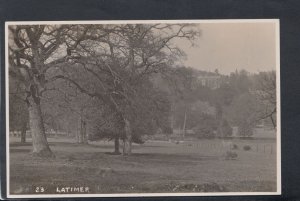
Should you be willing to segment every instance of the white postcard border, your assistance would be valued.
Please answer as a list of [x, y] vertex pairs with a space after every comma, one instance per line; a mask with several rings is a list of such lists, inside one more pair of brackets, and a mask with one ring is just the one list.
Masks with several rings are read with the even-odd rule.
[[[281, 195], [282, 186], [281, 181], [281, 120], [280, 77], [280, 30], [279, 19], [213, 19], [211, 20], [108, 20], [102, 21], [98, 20], [92, 21], [24, 21], [9, 21], [5, 22], [5, 82], [6, 86], [5, 90], [6, 110], [6, 184], [7, 182], [6, 188], [7, 198], [52, 198], [85, 197], [149, 197], [180, 196], [225, 196], [270, 195]], [[9, 135], [9, 98], [8, 91], [9, 87], [8, 74], [8, 25], [30, 25], [53, 24], [126, 24], [138, 24], [167, 23], [189, 23], [193, 24], [198, 23], [266, 23], [276, 23], [276, 87], [277, 109], [277, 131], [276, 135], [277, 171], [277, 192], [240, 192], [194, 193], [137, 193], [115, 194], [26, 194], [20, 195], [10, 194], [10, 173]]]

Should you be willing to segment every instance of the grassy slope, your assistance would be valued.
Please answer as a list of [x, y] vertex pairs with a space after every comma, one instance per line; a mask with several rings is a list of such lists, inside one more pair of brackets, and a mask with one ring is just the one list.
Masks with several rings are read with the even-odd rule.
[[222, 142], [205, 140], [194, 143], [186, 143], [178, 144], [163, 142], [149, 142], [143, 145], [138, 145], [134, 146], [134, 154], [129, 157], [124, 157], [120, 155], [111, 155], [106, 153], [113, 150], [112, 144], [108, 143], [94, 143], [91, 145], [80, 145], [64, 142], [56, 142], [63, 140], [56, 140], [50, 144], [52, 149], [56, 155], [56, 159], [35, 159], [31, 157], [29, 153], [31, 147], [29, 143], [21, 146], [17, 143], [12, 143], [10, 148], [11, 158], [10, 162], [11, 182], [10, 180], [11, 193], [33, 193], [35, 186], [41, 186], [46, 187], [46, 193], [53, 193], [56, 187], [71, 186], [88, 186], [90, 189], [90, 193], [134, 193], [138, 192], [151, 193], [166, 192], [229, 191], [234, 192], [241, 191], [245, 192], [256, 191], [276, 191], [276, 155], [262, 152], [237, 150], [238, 156], [238, 160], [225, 160], [223, 155], [228, 148], [221, 145]]

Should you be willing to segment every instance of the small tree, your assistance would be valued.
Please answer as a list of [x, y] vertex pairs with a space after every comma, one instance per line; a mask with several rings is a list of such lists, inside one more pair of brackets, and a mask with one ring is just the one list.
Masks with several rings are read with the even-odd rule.
[[257, 75], [254, 78], [254, 85], [252, 93], [254, 94], [263, 106], [259, 113], [258, 121], [261, 120], [266, 119], [270, 119], [274, 128], [276, 128], [276, 111], [277, 113], [276, 105], [277, 101], [276, 100], [276, 73], [275, 71], [272, 71], [268, 72], [261, 72]]
[[[153, 74], [163, 71], [168, 66], [174, 63], [174, 59], [184, 54], [171, 41], [176, 38], [185, 38], [191, 41], [196, 36], [196, 32], [191, 29], [191, 25], [173, 24], [123, 24], [119, 25], [106, 25], [109, 34], [104, 37], [96, 39], [92, 38], [92, 42], [82, 42], [77, 47], [77, 51], [83, 54], [80, 58], [75, 60], [76, 66], [80, 66], [96, 78], [101, 90], [91, 90], [68, 76], [62, 75], [57, 75], [52, 79], [64, 79], [75, 85], [82, 92], [99, 99], [113, 111], [123, 122], [123, 131], [125, 132], [124, 141], [124, 154], [130, 154], [131, 145], [136, 117], [134, 112], [135, 108], [142, 108], [137, 106], [142, 93], [138, 93], [137, 87], [141, 86], [150, 79]], [[143, 90], [148, 90], [148, 88], [143, 88]]]
[[244, 93], [239, 96], [235, 97], [235, 98], [230, 106], [227, 111], [227, 117], [231, 119], [232, 123], [237, 126], [238, 126], [238, 131], [239, 135], [244, 136], [249, 136], [253, 135], [253, 127], [255, 126], [257, 117], [258, 115], [257, 111], [259, 111], [260, 107], [259, 102], [258, 104], [257, 100], [252, 94], [248, 93]]
[[218, 88], [212, 91], [212, 95], [210, 96], [211, 100], [211, 102], [215, 107], [215, 115], [218, 127], [217, 132], [218, 136], [222, 136], [222, 137], [226, 136], [226, 135], [223, 128], [224, 126], [224, 119], [225, 117], [224, 112], [225, 108], [229, 107], [231, 104], [235, 96], [235, 92], [231, 85], [224, 83], [226, 84], [223, 84]]

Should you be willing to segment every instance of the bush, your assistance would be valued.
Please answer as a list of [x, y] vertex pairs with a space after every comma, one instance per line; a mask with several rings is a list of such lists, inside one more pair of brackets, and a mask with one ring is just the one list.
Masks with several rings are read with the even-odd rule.
[[201, 122], [200, 120], [194, 128], [193, 126], [193, 129], [195, 133], [197, 138], [214, 138], [216, 134], [216, 122], [213, 116], [211, 115], [202, 115], [201, 118]]
[[247, 145], [246, 145], [243, 147], [244, 151], [248, 151], [251, 150], [251, 146]]
[[139, 135], [132, 135], [132, 142], [136, 143], [137, 144], [144, 144], [145, 142], [145, 138], [144, 140], [143, 136]]
[[239, 155], [235, 152], [231, 151], [227, 151], [225, 155], [225, 160], [236, 160], [238, 156]]

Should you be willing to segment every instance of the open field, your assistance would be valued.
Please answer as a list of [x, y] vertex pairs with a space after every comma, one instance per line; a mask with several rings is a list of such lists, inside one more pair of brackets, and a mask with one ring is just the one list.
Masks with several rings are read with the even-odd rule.
[[[238, 155], [237, 160], [226, 160], [224, 155], [229, 149], [229, 144], [220, 140], [202, 140], [191, 142], [174, 143], [168, 142], [149, 141], [142, 145], [134, 145], [132, 156], [113, 155], [109, 154], [113, 149], [113, 144], [109, 142], [97, 142], [86, 145], [78, 145], [68, 139], [49, 138], [51, 148], [56, 155], [56, 159], [42, 159], [32, 158], [30, 154], [31, 143], [21, 144], [15, 141], [18, 139], [11, 138], [10, 149], [10, 188], [12, 194], [34, 193], [37, 187], [45, 187], [45, 193], [57, 193], [56, 188], [81, 186], [88, 187], [88, 193], [136, 193], [201, 192], [219, 192], [223, 191], [238, 192], [265, 192], [276, 191], [276, 163], [275, 142], [239, 141], [232, 142], [240, 147], [235, 151]], [[243, 150], [243, 145], [250, 145], [252, 149], [248, 151]]]

